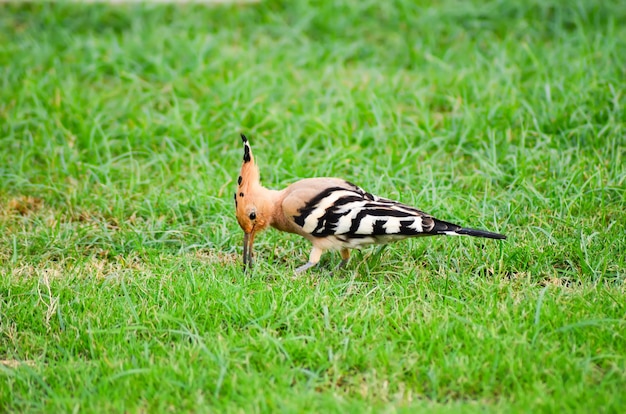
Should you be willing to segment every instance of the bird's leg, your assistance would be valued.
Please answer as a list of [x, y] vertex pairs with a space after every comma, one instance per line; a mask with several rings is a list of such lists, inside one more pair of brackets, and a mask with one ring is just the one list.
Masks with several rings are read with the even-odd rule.
[[350, 255], [350, 250], [346, 248], [342, 248], [340, 252], [342, 259], [338, 266], [334, 270], [337, 271], [343, 268], [348, 263]]
[[303, 272], [317, 265], [323, 252], [324, 251], [320, 248], [314, 246], [311, 252], [309, 257], [309, 261], [305, 264], [297, 268], [296, 267], [295, 273], [298, 274]]

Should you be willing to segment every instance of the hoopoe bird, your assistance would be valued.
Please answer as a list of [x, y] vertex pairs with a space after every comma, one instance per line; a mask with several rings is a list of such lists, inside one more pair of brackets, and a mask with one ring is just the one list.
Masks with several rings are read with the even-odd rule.
[[318, 264], [323, 253], [328, 250], [339, 250], [342, 258], [338, 268], [343, 267], [349, 260], [350, 250], [373, 244], [383, 244], [411, 237], [443, 235], [450, 236], [462, 235], [495, 239], [506, 239], [505, 235], [482, 230], [467, 228], [437, 219], [427, 213], [393, 200], [378, 197], [343, 179], [326, 177], [302, 179], [279, 191], [265, 188], [261, 185], [259, 171], [246, 135], [241, 134], [244, 147], [243, 161], [238, 181], [238, 187], [234, 197], [237, 221], [244, 232], [243, 255], [244, 270], [252, 263], [253, 243], [256, 234], [270, 226], [282, 231], [297, 234], [309, 240], [313, 246], [307, 263], [297, 268], [295, 273], [300, 273]]

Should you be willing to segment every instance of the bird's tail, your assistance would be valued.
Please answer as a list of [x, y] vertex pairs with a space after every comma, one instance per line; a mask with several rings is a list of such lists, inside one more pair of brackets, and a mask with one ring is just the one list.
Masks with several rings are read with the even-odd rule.
[[502, 234], [487, 231], [483, 230], [467, 228], [461, 228], [455, 232], [458, 234], [464, 235], [494, 239], [506, 239], [506, 236]]
[[464, 228], [460, 226], [447, 222], [435, 219], [434, 227], [429, 233], [433, 234], [448, 235], [453, 236], [464, 235], [476, 237], [480, 237], [494, 239], [506, 239], [505, 235], [478, 229]]

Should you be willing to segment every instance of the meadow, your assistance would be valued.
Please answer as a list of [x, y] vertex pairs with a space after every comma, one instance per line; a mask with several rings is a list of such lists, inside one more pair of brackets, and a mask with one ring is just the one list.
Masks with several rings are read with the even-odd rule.
[[[32, 3], [0, 5], [0, 412], [622, 412], [626, 403], [626, 3], [619, 1], [316, 1], [262, 1], [253, 5], [128, 5]], [[331, 273], [340, 255], [326, 254], [320, 267], [296, 277], [293, 270], [307, 261], [310, 245], [299, 237], [270, 230], [257, 236], [254, 271], [242, 273], [242, 233], [235, 219], [232, 196], [242, 158], [241, 131], [249, 136], [265, 186], [278, 189], [305, 177], [338, 175], [380, 196], [400, 200], [448, 221], [507, 234], [507, 241], [466, 238], [417, 239], [357, 252], [343, 272]]]

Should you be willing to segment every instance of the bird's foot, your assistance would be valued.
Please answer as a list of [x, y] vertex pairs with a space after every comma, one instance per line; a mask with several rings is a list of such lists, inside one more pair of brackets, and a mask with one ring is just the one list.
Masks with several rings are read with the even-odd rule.
[[334, 270], [331, 271], [331, 276], [333, 276], [338, 273], [341, 269], [345, 268], [346, 264], [348, 263], [349, 259], [342, 259], [340, 263], [336, 266]]
[[307, 263], [295, 269], [295, 273], [298, 274], [302, 273], [311, 268], [317, 265], [317, 263], [309, 262], [307, 262]]
[[337, 271], [345, 267], [347, 264], [349, 260], [350, 259], [342, 259], [340, 263], [339, 263], [335, 269], [335, 271]]

